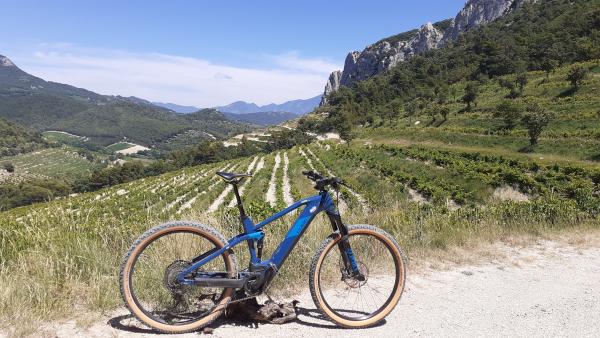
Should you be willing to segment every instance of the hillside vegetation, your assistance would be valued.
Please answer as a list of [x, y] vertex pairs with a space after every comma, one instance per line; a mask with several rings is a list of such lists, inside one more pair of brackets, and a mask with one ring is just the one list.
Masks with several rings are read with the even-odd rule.
[[0, 117], [0, 157], [19, 154], [20, 153], [29, 152], [45, 146], [45, 143], [40, 134], [11, 122], [10, 122]]
[[[435, 103], [428, 106], [415, 105], [413, 114], [400, 113], [397, 117], [375, 117], [361, 127], [354, 129], [352, 136], [359, 139], [385, 143], [394, 142], [425, 143], [448, 147], [462, 146], [477, 150], [492, 149], [499, 151], [528, 153], [534, 151], [530, 156], [579, 161], [600, 161], [600, 95], [600, 62], [593, 61], [556, 68], [550, 75], [540, 71], [536, 71], [520, 74], [528, 80], [518, 97], [510, 98], [511, 90], [503, 87], [500, 83], [511, 83], [515, 81], [516, 75], [506, 75], [479, 85], [476, 103], [470, 111], [465, 110], [465, 103], [460, 101], [465, 91], [465, 81], [449, 86], [451, 92], [457, 93], [455, 98], [451, 96], [442, 104]], [[530, 148], [529, 130], [522, 119], [530, 113], [531, 106], [553, 116], [542, 130], [534, 147]], [[566, 78], [573, 68], [580, 68], [589, 70], [588, 75], [575, 92], [563, 95], [573, 89]]]
[[172, 137], [190, 130], [207, 132], [217, 137], [224, 137], [250, 130], [247, 125], [229, 120], [222, 114], [210, 109], [183, 115], [152, 104], [145, 100], [133, 97], [110, 96], [102, 95], [83, 89], [64, 84], [47, 81], [24, 72], [5, 57], [0, 54], [3, 64], [0, 68], [0, 116], [9, 120], [35, 129], [39, 131], [56, 130], [89, 137], [89, 141], [98, 145], [108, 145], [125, 139], [148, 146], [154, 146]]
[[[570, 139], [572, 147], [580, 139], [593, 141], [597, 135], [598, 101], [598, 61], [581, 63], [582, 70], [570, 69], [571, 64], [600, 58], [600, 1], [541, 1], [527, 5], [492, 23], [461, 35], [457, 41], [443, 48], [416, 56], [385, 73], [354, 85], [350, 88], [342, 87], [328, 98], [329, 105], [319, 110], [327, 117], [315, 125], [305, 120], [304, 127], [324, 130], [337, 129], [345, 133], [354, 126], [375, 126], [386, 120], [406, 125], [424, 119], [426, 126], [444, 127], [448, 131], [453, 128], [455, 134], [473, 133], [473, 142], [479, 142], [478, 134], [496, 134], [506, 132], [504, 140], [510, 142], [511, 137], [524, 136], [523, 130], [514, 130], [512, 124], [501, 125], [502, 118], [516, 110], [516, 121], [535, 110], [536, 117], [549, 114], [550, 128], [543, 128], [545, 137], [548, 129], [553, 129], [552, 136], [559, 136], [565, 141]], [[516, 102], [517, 108], [499, 111], [498, 106], [504, 98]], [[576, 81], [568, 80], [570, 71], [582, 76]], [[448, 117], [457, 116], [452, 123], [446, 123]], [[590, 149], [587, 154], [588, 159], [596, 155]], [[449, 133], [449, 143], [458, 137]], [[498, 119], [490, 119], [495, 112]], [[595, 144], [588, 144], [587, 148], [592, 149]], [[439, 128], [433, 134], [441, 134]]]

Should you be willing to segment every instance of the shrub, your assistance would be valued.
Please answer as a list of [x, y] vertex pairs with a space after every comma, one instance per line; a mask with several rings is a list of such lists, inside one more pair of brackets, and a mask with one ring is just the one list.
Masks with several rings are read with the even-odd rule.
[[494, 116], [498, 118], [502, 118], [503, 122], [503, 130], [510, 130], [514, 129], [517, 125], [520, 118], [522, 114], [520, 106], [515, 103], [508, 101], [504, 101], [498, 105], [494, 114]]
[[7, 172], [12, 173], [16, 170], [15, 169], [14, 165], [11, 162], [7, 162], [3, 164], [3, 167]]
[[553, 112], [546, 111], [538, 104], [531, 104], [527, 109], [527, 114], [523, 116], [522, 121], [527, 129], [529, 137], [530, 145], [532, 147], [536, 145], [538, 141], [540, 135], [543, 130], [553, 118], [554, 116]]
[[567, 79], [571, 84], [573, 87], [578, 88], [582, 81], [587, 77], [588, 73], [588, 69], [578, 65], [572, 67], [569, 71], [567, 75]]

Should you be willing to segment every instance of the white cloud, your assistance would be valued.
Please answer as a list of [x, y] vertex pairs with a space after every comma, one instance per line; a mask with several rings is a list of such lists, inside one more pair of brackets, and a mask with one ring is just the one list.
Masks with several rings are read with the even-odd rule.
[[62, 43], [40, 45], [38, 50], [32, 56], [12, 59], [22, 68], [32, 74], [48, 80], [69, 84], [105, 94], [142, 97], [149, 100], [207, 107], [227, 104], [233, 101], [242, 100], [259, 104], [278, 103], [293, 99], [310, 97], [320, 93], [330, 72], [339, 69], [339, 65], [326, 59], [312, 58], [302, 58], [296, 51], [278, 55], [265, 55], [264, 59], [271, 67], [261, 68], [247, 68], [213, 63], [203, 59], [154, 53], [144, 54], [113, 50], [85, 49]]

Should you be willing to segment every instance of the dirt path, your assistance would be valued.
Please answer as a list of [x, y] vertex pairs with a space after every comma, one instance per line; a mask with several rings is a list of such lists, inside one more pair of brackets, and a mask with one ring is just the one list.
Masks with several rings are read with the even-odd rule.
[[277, 202], [276, 191], [276, 185], [277, 171], [279, 168], [281, 160], [280, 153], [277, 153], [274, 160], [274, 165], [271, 173], [271, 177], [269, 183], [268, 189], [265, 196], [266, 201], [270, 204], [271, 207], [275, 207]]
[[[211, 336], [218, 337], [239, 337], [257, 335], [264, 337], [367, 337], [444, 336], [518, 336], [537, 337], [556, 336], [593, 337], [600, 331], [600, 247], [585, 248], [548, 241], [543, 241], [527, 248], [501, 246], [501, 255], [484, 264], [455, 267], [444, 271], [430, 269], [410, 274], [405, 292], [398, 306], [388, 317], [385, 322], [376, 327], [365, 330], [351, 330], [341, 329], [322, 319], [315, 310], [310, 296], [306, 293], [295, 298], [300, 300], [298, 321], [282, 325], [255, 323], [220, 322]], [[104, 317], [85, 329], [78, 327], [75, 320], [47, 326], [43, 331], [57, 337], [168, 337], [164, 335], [158, 336], [128, 317], [125, 310], [120, 310], [108, 317]], [[173, 337], [198, 337], [198, 333], [186, 335], [177, 335]]]
[[284, 152], [283, 159], [284, 159], [283, 174], [283, 180], [282, 185], [283, 197], [284, 203], [288, 206], [294, 203], [293, 196], [292, 198], [291, 191], [291, 186], [289, 176], [288, 177], [289, 159], [287, 153], [288, 152]]

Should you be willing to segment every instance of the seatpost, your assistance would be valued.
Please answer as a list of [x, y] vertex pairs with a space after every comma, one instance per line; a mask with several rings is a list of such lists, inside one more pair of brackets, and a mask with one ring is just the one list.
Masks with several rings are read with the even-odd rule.
[[239, 194], [237, 183], [239, 182], [235, 182], [234, 184], [233, 182], [233, 188], [235, 195], [237, 203], [238, 208], [240, 213], [240, 217], [242, 221], [246, 218], [246, 215], [241, 198]]

